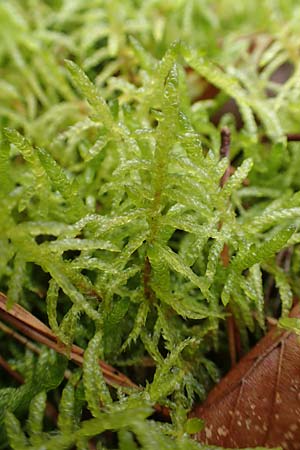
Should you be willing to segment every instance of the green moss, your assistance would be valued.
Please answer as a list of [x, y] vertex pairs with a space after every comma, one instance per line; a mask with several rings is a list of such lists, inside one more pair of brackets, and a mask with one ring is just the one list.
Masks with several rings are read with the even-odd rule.
[[[204, 448], [185, 435], [201, 425], [187, 423], [187, 415], [194, 401], [201, 401], [228, 365], [228, 347], [224, 324], [228, 302], [231, 307], [246, 350], [249, 336], [255, 340], [264, 332], [265, 315], [281, 310], [283, 326], [299, 327], [286, 319], [294, 294], [299, 294], [298, 271], [300, 203], [299, 190], [299, 142], [287, 142], [286, 135], [299, 132], [299, 88], [298, 27], [300, 11], [297, 1], [256, 1], [239, 4], [234, 1], [152, 1], [10, 0], [0, 3], [0, 99], [0, 211], [0, 289], [8, 295], [10, 305], [18, 302], [50, 325], [59, 340], [70, 346], [73, 342], [86, 348], [82, 373], [69, 364], [71, 376], [66, 385], [60, 378], [67, 362], [45, 352], [52, 361], [51, 370], [44, 361], [10, 339], [1, 339], [1, 354], [25, 378], [25, 385], [18, 388], [5, 375], [1, 375], [0, 406], [1, 448], [86, 448], [92, 437], [99, 448], [188, 449]], [[98, 364], [98, 357], [120, 368], [143, 389], [108, 389]], [[220, 158], [220, 127], [230, 127], [232, 143], [230, 158], [235, 171], [222, 189], [219, 183], [230, 161]], [[170, 408], [172, 425], [149, 419], [155, 402]], [[239, 124], [229, 109], [215, 126], [213, 117], [230, 98], [234, 99], [243, 124]], [[59, 411], [57, 426], [43, 421], [47, 393]], [[286, 84], [272, 82], [272, 76], [281, 66], [294, 68]], [[216, 96], [200, 99], [209, 82], [219, 89]], [[230, 261], [228, 268], [222, 264], [221, 253], [225, 244], [229, 247]], [[289, 267], [282, 266], [283, 249], [288, 249], [291, 260]], [[82, 410], [94, 416], [90, 419], [82, 419]]]

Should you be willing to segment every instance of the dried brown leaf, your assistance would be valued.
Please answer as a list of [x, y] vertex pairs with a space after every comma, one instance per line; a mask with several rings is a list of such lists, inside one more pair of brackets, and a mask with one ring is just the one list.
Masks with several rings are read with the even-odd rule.
[[[217, 445], [229, 448], [240, 448], [261, 446], [270, 447], [280, 446], [286, 450], [300, 450], [300, 341], [298, 336], [292, 332], [285, 331], [275, 326], [216, 386], [210, 393], [204, 403], [195, 407], [192, 415], [203, 419], [205, 423], [204, 429], [195, 436], [198, 441], [206, 444]], [[300, 317], [300, 306], [296, 305], [290, 316]]]

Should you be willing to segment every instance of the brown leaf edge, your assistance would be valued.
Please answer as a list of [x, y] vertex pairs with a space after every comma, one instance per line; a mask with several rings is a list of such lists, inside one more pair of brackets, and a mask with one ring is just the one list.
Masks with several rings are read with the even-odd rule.
[[[285, 450], [300, 450], [300, 343], [299, 336], [292, 332], [284, 331], [276, 326], [219, 382], [209, 394], [205, 402], [201, 405], [196, 405], [190, 416], [203, 419], [205, 423], [204, 429], [195, 436], [198, 441], [205, 444], [216, 445], [228, 448], [240, 448], [261, 446], [268, 447], [275, 447], [280, 446]], [[298, 303], [293, 309], [290, 315], [292, 317], [300, 317], [300, 307]]]

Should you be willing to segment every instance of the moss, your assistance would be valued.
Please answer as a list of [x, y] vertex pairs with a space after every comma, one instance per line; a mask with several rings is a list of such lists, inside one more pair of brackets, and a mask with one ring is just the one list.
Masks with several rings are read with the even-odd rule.
[[[298, 271], [300, 201], [298, 169], [300, 144], [291, 135], [299, 132], [298, 27], [300, 10], [296, 1], [256, 1], [239, 4], [233, 1], [151, 1], [9, 0], [0, 4], [0, 61], [1, 67], [0, 104], [0, 231], [0, 288], [8, 297], [9, 305], [20, 303], [50, 326], [59, 340], [69, 346], [74, 342], [86, 349], [82, 371], [69, 364], [69, 382], [60, 380], [67, 362], [44, 350], [38, 358], [11, 338], [1, 339], [1, 354], [23, 377], [26, 383], [18, 388], [1, 374], [0, 411], [2, 448], [86, 448], [91, 439], [98, 448], [189, 449], [204, 448], [186, 436], [202, 423], [189, 425], [186, 417], [194, 401], [201, 401], [228, 365], [229, 349], [224, 327], [229, 304], [245, 349], [265, 331], [266, 314], [281, 315], [284, 326], [300, 327], [286, 318], [294, 295], [299, 293]], [[99, 358], [120, 368], [144, 389], [107, 388], [98, 363]], [[220, 129], [226, 125], [231, 130], [230, 156], [220, 159]], [[170, 408], [172, 424], [150, 419], [155, 403]], [[58, 423], [43, 423], [47, 397], [59, 412]], [[224, 183], [224, 174], [230, 165], [233, 173]], [[223, 246], [228, 250], [228, 263], [224, 264]], [[35, 383], [47, 375], [47, 383]]]

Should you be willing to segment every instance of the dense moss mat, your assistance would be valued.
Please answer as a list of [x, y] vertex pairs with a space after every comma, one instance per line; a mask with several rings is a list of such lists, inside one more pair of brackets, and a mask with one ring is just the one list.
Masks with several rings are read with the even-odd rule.
[[[297, 1], [263, 0], [250, 2], [194, 0], [145, 1], [123, 0], [8, 0], [0, 2], [0, 231], [0, 290], [7, 295], [10, 306], [18, 303], [45, 322], [68, 348], [73, 342], [86, 349], [82, 370], [43, 346], [39, 357], [1, 328], [0, 352], [4, 360], [25, 379], [22, 387], [2, 368], [0, 375], [0, 396], [1, 448], [25, 449], [113, 448], [126, 449], [207, 449], [188, 437], [202, 425], [186, 419], [194, 402], [202, 401], [213, 384], [230, 367], [226, 317], [232, 311], [243, 353], [265, 333], [266, 315], [281, 317], [284, 327], [299, 327], [287, 318], [294, 296], [299, 296], [300, 221], [300, 145], [295, 134], [300, 133], [299, 41], [300, 6]], [[99, 358], [119, 368], [143, 390], [107, 386], [97, 362]], [[231, 134], [230, 158], [220, 158], [220, 129], [227, 125]], [[164, 423], [152, 414], [155, 403], [170, 408], [171, 423]], [[232, 173], [222, 188], [221, 178], [230, 164]], [[229, 264], [224, 259], [224, 245], [228, 252]]]

